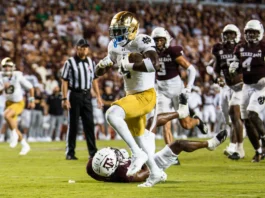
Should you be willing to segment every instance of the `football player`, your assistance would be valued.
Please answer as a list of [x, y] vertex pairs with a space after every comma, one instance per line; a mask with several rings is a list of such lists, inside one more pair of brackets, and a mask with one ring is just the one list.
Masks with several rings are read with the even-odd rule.
[[[114, 102], [106, 113], [106, 118], [108, 122], [129, 146], [132, 152], [132, 158], [130, 166], [128, 167], [127, 176], [131, 176], [140, 170], [143, 164], [146, 163], [150, 170], [150, 176], [148, 181], [139, 186], [151, 186], [167, 178], [167, 174], [159, 168], [154, 161], [152, 152], [150, 150], [149, 145], [154, 143], [154, 139], [150, 140], [145, 138], [145, 133], [149, 133], [145, 130], [146, 116], [147, 114], [152, 111], [156, 103], [156, 93], [154, 88], [155, 76], [155, 72], [159, 67], [158, 55], [155, 50], [155, 44], [153, 40], [150, 36], [143, 34], [138, 34], [139, 26], [139, 22], [131, 12], [123, 11], [118, 13], [112, 18], [109, 30], [110, 30], [110, 36], [112, 39], [108, 46], [108, 55], [96, 65], [96, 75], [99, 76], [107, 72], [110, 67], [115, 63], [119, 68], [119, 70], [123, 77], [126, 96]], [[129, 59], [130, 53], [141, 53], [145, 59], [141, 61], [133, 63]]]
[[[156, 72], [156, 77], [158, 88], [158, 113], [170, 112], [173, 106], [177, 112], [179, 105], [178, 97], [181, 93], [190, 94], [192, 87], [193, 86], [196, 74], [196, 71], [193, 65], [184, 57], [183, 48], [180, 46], [170, 46], [170, 42], [172, 39], [167, 30], [162, 27], [156, 27], [152, 32], [151, 36], [154, 40], [156, 44], [156, 48], [159, 58], [160, 70]], [[208, 134], [208, 129], [196, 114], [194, 118], [190, 118], [188, 113], [187, 115], [180, 115], [179, 119], [181, 126], [185, 129], [191, 129], [196, 126], [200, 129], [203, 134]], [[172, 137], [170, 122], [164, 126], [164, 137], [166, 144], [173, 142], [173, 135]], [[186, 70], [188, 74], [188, 81], [186, 87], [180, 78], [179, 69], [179, 65]]]
[[[131, 165], [131, 160], [128, 154], [124, 148], [120, 150], [107, 147], [109, 148], [104, 148], [98, 151], [93, 158], [88, 161], [86, 169], [88, 175], [94, 179], [99, 181], [112, 182], [120, 182], [124, 183], [133, 182], [141, 182], [148, 178], [150, 174], [148, 168], [144, 165], [139, 172], [131, 176], [126, 176], [127, 168]], [[202, 148], [206, 148], [211, 151], [215, 149], [219, 145], [224, 142], [227, 136], [226, 129], [218, 133], [215, 137], [209, 140], [205, 141], [199, 141], [177, 140], [170, 144], [165, 146], [162, 150], [158, 152], [154, 155], [154, 159], [157, 164], [161, 169], [165, 170], [173, 164], [178, 160], [178, 155], [183, 151], [188, 152], [192, 152]], [[161, 126], [165, 124], [169, 121], [177, 117], [178, 115], [175, 111], [170, 113], [162, 113], [158, 115], [157, 126]], [[149, 135], [155, 135], [150, 133]]]
[[231, 135], [230, 142], [229, 146], [225, 149], [224, 153], [231, 159], [236, 159], [244, 158], [245, 154], [243, 147], [243, 125], [240, 116], [240, 101], [242, 94], [242, 89], [243, 83], [242, 74], [234, 75], [233, 76], [229, 74], [229, 66], [233, 59], [233, 53], [236, 46], [240, 41], [241, 35], [240, 31], [237, 26], [231, 24], [227, 24], [224, 28], [221, 35], [222, 42], [218, 43], [213, 46], [212, 52], [214, 60], [214, 69], [216, 76], [216, 81], [219, 86], [222, 87], [221, 102], [222, 110], [227, 124], [229, 124], [230, 120], [228, 116], [229, 115], [231, 119], [232, 123]]
[[19, 71], [15, 71], [15, 65], [10, 58], [6, 57], [1, 62], [1, 66], [0, 79], [0, 91], [1, 95], [4, 91], [6, 98], [6, 107], [4, 113], [4, 117], [6, 121], [11, 132], [10, 137], [10, 147], [13, 148], [17, 146], [18, 141], [20, 141], [22, 148], [20, 155], [26, 155], [30, 151], [30, 147], [26, 141], [23, 137], [17, 126], [17, 117], [23, 110], [25, 106], [23, 98], [23, 92], [22, 88], [29, 90], [30, 95], [28, 104], [29, 108], [35, 108], [34, 99], [34, 90], [32, 84], [24, 78], [23, 74]]
[[235, 61], [230, 65], [229, 70], [230, 74], [234, 74], [242, 72], [243, 76], [243, 80], [244, 84], [242, 90], [242, 97], [240, 105], [241, 118], [244, 120], [244, 124], [249, 138], [256, 152], [253, 158], [252, 162], [259, 162], [262, 157], [262, 146], [260, 140], [264, 141], [265, 135], [265, 127], [261, 119], [263, 111], [265, 110], [265, 44], [262, 40], [264, 35], [264, 30], [263, 26], [261, 22], [257, 20], [250, 20], [245, 26], [244, 31], [244, 35], [246, 42], [241, 44], [237, 45], [234, 52], [234, 57]]

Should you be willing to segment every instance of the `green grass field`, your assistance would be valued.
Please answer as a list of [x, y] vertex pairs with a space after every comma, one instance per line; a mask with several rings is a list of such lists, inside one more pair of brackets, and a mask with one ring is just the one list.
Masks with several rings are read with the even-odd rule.
[[[180, 157], [181, 166], [175, 166], [171, 167], [166, 171], [168, 175], [168, 180], [164, 183], [158, 184], [152, 188], [138, 188], [136, 183], [125, 184], [119, 183], [109, 183], [99, 182], [92, 179], [86, 174], [85, 168], [87, 160], [86, 142], [77, 142], [77, 157], [80, 159], [76, 161], [66, 161], [64, 157], [65, 142], [39, 143], [31, 143], [32, 151], [26, 156], [19, 156], [20, 144], [15, 149], [11, 149], [7, 143], [0, 143], [0, 198], [84, 198], [88, 197], [93, 198], [155, 198], [178, 197], [194, 197], [198, 198], [213, 197], [265, 197], [265, 161], [255, 164], [250, 162], [254, 153], [247, 138], [245, 144], [246, 158], [239, 161], [232, 161], [228, 159], [222, 154], [223, 150], [228, 143], [228, 140], [214, 151], [211, 152], [205, 149], [199, 150], [192, 153], [181, 153]], [[98, 141], [97, 144], [99, 148], [110, 146], [121, 148], [126, 148], [124, 141]], [[159, 140], [156, 145], [160, 150], [164, 145], [163, 141]], [[75, 180], [76, 183], [69, 184], [67, 180]]]

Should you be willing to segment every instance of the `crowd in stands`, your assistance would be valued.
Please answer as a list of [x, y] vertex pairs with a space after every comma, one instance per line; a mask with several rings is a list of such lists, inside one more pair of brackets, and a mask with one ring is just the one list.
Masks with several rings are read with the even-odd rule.
[[[165, 27], [170, 33], [173, 38], [171, 45], [183, 45], [185, 55], [192, 64], [196, 66], [197, 71], [196, 88], [193, 90], [200, 95], [208, 93], [212, 94], [214, 98], [218, 98], [219, 90], [213, 84], [212, 77], [207, 74], [205, 67], [211, 59], [211, 48], [213, 44], [220, 41], [220, 37], [223, 27], [227, 24], [232, 23], [238, 26], [242, 32], [246, 22], [253, 18], [265, 22], [265, 11], [258, 7], [250, 8], [239, 5], [230, 7], [224, 6], [203, 5], [201, 4], [156, 3], [150, 4], [148, 0], [139, 2], [133, 1], [128, 2], [124, 0], [116, 1], [97, 0], [91, 1], [79, 0], [17, 0], [15, 1], [2, 1], [0, 8], [0, 21], [1, 33], [0, 60], [7, 56], [12, 58], [16, 64], [16, 68], [25, 74], [36, 76], [38, 81], [37, 89], [41, 92], [40, 96], [47, 104], [47, 99], [60, 84], [60, 71], [66, 59], [74, 54], [74, 47], [77, 40], [83, 37], [89, 41], [90, 45], [90, 55], [97, 62], [102, 58], [106, 56], [108, 44], [110, 40], [109, 35], [109, 23], [114, 14], [123, 10], [127, 10], [135, 13], [140, 22], [140, 32], [150, 35], [153, 29], [158, 26]], [[100, 79], [100, 85], [106, 106], [109, 106], [111, 102], [124, 94], [122, 79], [115, 67], [111, 71]], [[219, 113], [219, 104], [215, 101], [215, 110]], [[41, 108], [42, 114], [45, 116], [50, 113]], [[185, 79], [186, 75], [185, 71], [181, 71], [182, 78]], [[200, 110], [203, 111], [203, 104], [200, 104]]]

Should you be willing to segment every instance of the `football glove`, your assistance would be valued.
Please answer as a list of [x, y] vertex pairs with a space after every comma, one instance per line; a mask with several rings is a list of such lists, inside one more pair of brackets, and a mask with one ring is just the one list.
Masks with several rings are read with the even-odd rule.
[[235, 74], [237, 69], [239, 68], [239, 62], [232, 62], [229, 67], [229, 73], [231, 74]]
[[104, 68], [108, 67], [113, 66], [113, 62], [112, 61], [109, 57], [110, 56], [106, 56], [106, 57], [99, 61], [98, 66], [98, 67], [103, 68]]
[[188, 99], [191, 92], [191, 88], [187, 88], [187, 87], [183, 89], [181, 93], [183, 93], [187, 99]]

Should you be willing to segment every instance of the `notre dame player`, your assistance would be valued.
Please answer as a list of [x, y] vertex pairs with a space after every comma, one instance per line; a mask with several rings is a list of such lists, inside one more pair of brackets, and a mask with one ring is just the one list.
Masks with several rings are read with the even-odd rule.
[[[129, 146], [133, 154], [130, 166], [128, 167], [127, 176], [132, 176], [141, 169], [142, 165], [146, 162], [151, 172], [149, 180], [154, 185], [159, 182], [166, 179], [166, 173], [159, 169], [154, 161], [152, 152], [150, 151], [149, 146], [152, 142], [146, 141], [145, 136], [146, 131], [145, 128], [146, 116], [154, 107], [156, 103], [156, 93], [154, 88], [155, 76], [155, 72], [159, 67], [158, 56], [155, 50], [155, 44], [153, 40], [150, 36], [143, 34], [138, 34], [139, 27], [139, 23], [136, 17], [131, 12], [123, 11], [118, 13], [112, 18], [110, 26], [110, 36], [112, 39], [108, 46], [108, 56], [99, 62], [96, 68], [96, 75], [103, 75], [114, 63], [118, 66], [119, 70], [123, 77], [126, 96], [114, 102], [106, 113], [106, 118], [108, 122]], [[129, 55], [132, 53], [139, 53], [143, 54], [144, 58], [142, 61], [133, 63], [129, 61]], [[143, 183], [140, 187], [148, 185], [151, 183]]]
[[240, 106], [241, 116], [244, 122], [248, 136], [256, 152], [253, 158], [252, 162], [259, 162], [262, 157], [262, 146], [259, 141], [261, 138], [264, 147], [265, 127], [261, 119], [263, 112], [265, 109], [265, 44], [262, 40], [264, 35], [264, 30], [263, 26], [261, 22], [257, 20], [251, 20], [245, 25], [244, 32], [245, 42], [236, 46], [234, 53], [235, 62], [231, 63], [229, 70], [229, 72], [233, 74], [243, 72], [243, 81], [244, 83], [242, 91], [242, 98]]
[[230, 159], [239, 159], [244, 157], [245, 155], [243, 147], [243, 125], [240, 116], [240, 101], [242, 94], [242, 87], [243, 83], [242, 74], [234, 75], [229, 75], [229, 66], [233, 59], [233, 53], [236, 46], [240, 41], [241, 34], [239, 29], [233, 24], [229, 24], [224, 27], [221, 36], [223, 42], [217, 43], [213, 46], [212, 53], [214, 56], [214, 61], [215, 63], [214, 70], [216, 74], [216, 80], [218, 84], [222, 87], [222, 110], [226, 119], [226, 123], [229, 124], [229, 119], [228, 114], [230, 117], [232, 122], [231, 137], [229, 146], [225, 149], [224, 153], [229, 156]]

